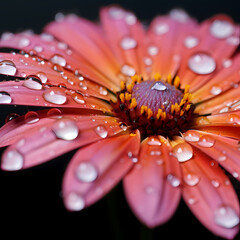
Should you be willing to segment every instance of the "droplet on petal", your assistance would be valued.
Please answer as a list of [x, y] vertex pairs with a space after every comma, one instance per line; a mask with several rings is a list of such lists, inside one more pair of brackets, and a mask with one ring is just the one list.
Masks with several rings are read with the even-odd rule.
[[217, 95], [221, 93], [222, 91], [222, 89], [218, 86], [212, 86], [211, 90], [210, 91], [211, 94], [213, 95]]
[[235, 124], [240, 124], [240, 116], [239, 116], [236, 114], [229, 114], [228, 119], [229, 122]]
[[98, 126], [94, 129], [97, 135], [101, 137], [102, 138], [106, 138], [108, 134], [108, 132], [105, 126], [101, 125]]
[[10, 103], [12, 102], [12, 99], [9, 93], [2, 91], [4, 92], [0, 92], [0, 103], [2, 104], [7, 103], [5, 104]]
[[178, 187], [179, 186], [181, 182], [180, 182], [179, 178], [172, 174], [168, 174], [167, 177], [168, 182], [169, 182], [172, 187]]
[[98, 173], [98, 172], [95, 166], [94, 167], [91, 163], [85, 162], [81, 162], [77, 167], [76, 171], [76, 175], [77, 179], [83, 182], [92, 182], [97, 179]]
[[211, 179], [211, 184], [216, 188], [218, 188], [220, 185], [219, 181], [218, 181], [214, 179], [212, 181]]
[[210, 147], [214, 146], [215, 142], [215, 139], [213, 137], [209, 136], [203, 136], [199, 139], [198, 144], [199, 145], [202, 147]]
[[78, 211], [82, 210], [85, 206], [85, 202], [83, 198], [84, 197], [82, 197], [76, 193], [74, 192], [72, 192], [68, 194], [65, 200], [66, 207], [70, 210], [74, 211]]
[[0, 74], [11, 75], [15, 75], [17, 70], [15, 65], [12, 61], [8, 60], [4, 60], [0, 62]]
[[121, 124], [119, 125], [122, 130], [125, 131], [126, 131], [128, 127], [127, 128], [127, 124], [122, 122], [123, 123], [119, 123]]
[[137, 20], [137, 17], [132, 13], [128, 12], [127, 14], [126, 12], [125, 20], [128, 25], [132, 25], [136, 24]]
[[66, 66], [66, 61], [64, 57], [58, 54], [55, 54], [55, 56], [54, 54], [50, 60], [53, 64], [57, 64], [63, 67]]
[[185, 183], [190, 186], [194, 186], [198, 184], [200, 180], [200, 177], [193, 173], [189, 173], [185, 174], [183, 178]]
[[39, 72], [35, 74], [40, 78], [40, 79], [42, 83], [46, 83], [47, 81], [47, 77], [45, 73], [43, 72]]
[[120, 45], [123, 50], [129, 50], [135, 48], [136, 48], [137, 45], [137, 41], [131, 37], [125, 37], [121, 40]]
[[30, 45], [30, 40], [27, 38], [21, 38], [19, 41], [18, 45], [21, 49], [22, 48], [26, 47]]
[[32, 111], [28, 112], [26, 115], [25, 113], [24, 119], [26, 123], [31, 124], [35, 123], [39, 121], [39, 117], [37, 112]]
[[85, 102], [84, 97], [80, 94], [75, 93], [75, 94], [72, 95], [73, 100], [77, 103], [82, 104], [86, 103]]
[[188, 48], [192, 48], [196, 47], [199, 43], [199, 39], [193, 36], [189, 36], [185, 38], [184, 45]]
[[214, 59], [209, 55], [205, 53], [198, 53], [191, 56], [188, 61], [188, 65], [189, 67], [194, 73], [199, 74], [209, 74], [213, 72], [216, 68], [216, 63]]
[[62, 113], [60, 109], [54, 108], [50, 109], [47, 113], [47, 116], [50, 117], [55, 118], [59, 118], [60, 117]]
[[189, 142], [198, 142], [200, 138], [200, 135], [197, 133], [193, 131], [190, 130], [186, 132], [184, 136], [184, 139]]
[[161, 142], [156, 138], [153, 137], [149, 138], [149, 139], [147, 143], [148, 145], [155, 146], [160, 146], [161, 144]]
[[70, 119], [60, 119], [62, 120], [57, 120], [53, 126], [52, 125], [52, 129], [56, 136], [61, 139], [66, 140], [73, 140], [77, 138], [79, 133], [79, 130], [77, 125], [75, 121]]
[[159, 50], [157, 46], [152, 45], [148, 47], [147, 51], [149, 55], [154, 56], [158, 54]]
[[171, 9], [169, 16], [170, 14], [170, 17], [180, 22], [185, 23], [189, 18], [189, 16], [184, 10], [180, 9], [173, 9], [172, 11]]
[[12, 171], [18, 170], [22, 169], [24, 160], [23, 156], [16, 150], [10, 150], [10, 151], [3, 155], [2, 162], [1, 166], [3, 170]]
[[12, 113], [8, 115], [5, 119], [5, 123], [9, 122], [10, 121], [19, 117], [20, 117], [20, 115], [16, 113]]
[[48, 89], [43, 93], [43, 97], [47, 102], [55, 104], [61, 105], [65, 103], [66, 103], [67, 99], [67, 97], [63, 91], [62, 91], [58, 88], [53, 88], [53, 87]]
[[121, 69], [121, 73], [127, 76], [134, 76], [136, 72], [134, 68], [128, 65], [123, 65]]
[[155, 25], [154, 30], [155, 34], [161, 36], [159, 35], [163, 35], [166, 34], [169, 30], [170, 28], [168, 24], [166, 23], [159, 23]]
[[179, 162], [184, 162], [191, 159], [193, 155], [193, 151], [191, 146], [188, 144], [184, 142], [179, 144], [175, 146], [174, 145], [173, 152], [178, 159]]
[[23, 85], [24, 86], [30, 89], [37, 90], [41, 90], [42, 88], [42, 83], [39, 77], [38, 77], [34, 75], [30, 75], [24, 80]]
[[229, 37], [234, 33], [234, 28], [233, 24], [227, 21], [221, 20], [214, 20], [210, 27], [210, 32], [213, 36], [217, 38], [222, 39]]
[[214, 215], [216, 224], [217, 224], [223, 227], [228, 228], [232, 228], [239, 224], [239, 217], [235, 210], [231, 207], [226, 205], [222, 205], [224, 206], [221, 206], [215, 210]]

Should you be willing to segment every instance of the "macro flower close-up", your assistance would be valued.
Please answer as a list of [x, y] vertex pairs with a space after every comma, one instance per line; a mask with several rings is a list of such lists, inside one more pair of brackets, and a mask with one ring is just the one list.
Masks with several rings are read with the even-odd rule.
[[239, 232], [239, 200], [232, 182], [240, 181], [240, 109], [240, 55], [237, 50], [239, 45], [240, 26], [232, 20], [230, 16], [219, 14], [200, 22], [181, 9], [173, 8], [169, 13], [155, 17], [148, 25], [139, 21], [134, 13], [117, 5], [111, 5], [100, 9], [98, 22], [94, 22], [73, 14], [57, 14], [55, 20], [45, 26], [42, 33], [36, 34], [31, 31], [23, 31], [19, 33], [3, 32], [0, 42], [0, 105], [18, 105], [38, 108], [21, 115], [14, 113], [9, 114], [0, 130], [0, 146], [5, 147], [1, 160], [1, 171], [32, 171], [26, 169], [42, 164], [74, 150], [74, 154], [67, 164], [63, 176], [61, 198], [66, 211], [75, 212], [89, 207], [105, 196], [118, 184], [122, 181], [124, 195], [130, 208], [138, 220], [149, 228], [155, 228], [168, 222], [177, 210], [179, 203], [183, 200], [195, 217], [213, 234], [222, 238], [233, 239]]

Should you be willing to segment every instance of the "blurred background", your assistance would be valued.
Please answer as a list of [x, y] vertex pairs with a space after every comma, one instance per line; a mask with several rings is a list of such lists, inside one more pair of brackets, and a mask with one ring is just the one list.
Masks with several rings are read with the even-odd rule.
[[[194, 217], [182, 201], [177, 211], [169, 222], [151, 231], [144, 227], [131, 212], [125, 200], [121, 184], [106, 197], [94, 205], [80, 212], [70, 213], [65, 210], [61, 196], [61, 186], [63, 173], [68, 162], [74, 152], [72, 152], [43, 165], [23, 171], [8, 173], [0, 171], [0, 204], [1, 234], [7, 234], [5, 240], [14, 237], [29, 237], [33, 240], [37, 237], [54, 238], [66, 236], [68, 240], [73, 238], [85, 239], [93, 239], [97, 238], [110, 239], [174, 239], [178, 237], [186, 239], [194, 239], [198, 237], [209, 239], [220, 239], [206, 230]], [[0, 8], [0, 32], [9, 31], [14, 32], [29, 29], [39, 33], [46, 23], [52, 20], [58, 12], [67, 13], [75, 13], [83, 17], [93, 20], [97, 20], [99, 7], [115, 3], [135, 12], [138, 17], [145, 22], [149, 22], [156, 14], [164, 14], [173, 8], [177, 7], [185, 9], [188, 13], [200, 21], [219, 13], [225, 13], [231, 16], [236, 22], [240, 22], [240, 2], [235, 0], [222, 1], [216, 0], [203, 0], [199, 1], [183, 0], [140, 0], [136, 1], [130, 0], [126, 1], [80, 0], [43, 0], [39, 1], [27, 0], [1, 1]], [[8, 107], [0, 107], [2, 124], [7, 114], [13, 112], [23, 113], [27, 111], [27, 107]], [[238, 193], [240, 189], [239, 184], [234, 183]]]

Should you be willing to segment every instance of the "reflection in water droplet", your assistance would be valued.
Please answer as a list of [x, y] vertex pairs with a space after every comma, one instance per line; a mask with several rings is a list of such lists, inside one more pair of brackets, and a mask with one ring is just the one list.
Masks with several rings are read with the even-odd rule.
[[21, 38], [18, 43], [18, 45], [21, 49], [22, 48], [26, 47], [30, 45], [30, 40], [29, 39], [24, 37], [25, 38]]
[[161, 144], [160, 140], [154, 137], [150, 137], [147, 143], [149, 145], [158, 146], [162, 145]]
[[11, 103], [12, 101], [12, 99], [9, 93], [2, 91], [4, 92], [0, 92], [0, 103], [3, 104]]
[[217, 95], [221, 93], [222, 91], [222, 89], [218, 86], [212, 86], [211, 90], [210, 91], [211, 94], [213, 95]]
[[19, 117], [20, 117], [20, 115], [16, 113], [12, 113], [8, 115], [5, 119], [5, 123], [9, 122], [10, 121]]
[[35, 123], [39, 121], [39, 117], [37, 112], [31, 111], [29, 111], [26, 115], [25, 113], [24, 119], [26, 123], [31, 124]]
[[94, 129], [98, 136], [100, 136], [102, 138], [106, 138], [108, 134], [108, 132], [105, 126], [101, 125], [98, 126]]
[[1, 167], [3, 170], [12, 171], [18, 170], [22, 169], [24, 161], [24, 159], [22, 155], [16, 150], [12, 150], [5, 152], [2, 159]]
[[175, 146], [174, 145], [173, 152], [178, 159], [179, 162], [184, 162], [191, 159], [193, 155], [193, 151], [191, 146], [188, 144], [184, 142], [179, 144]]
[[72, 94], [72, 97], [75, 102], [80, 104], [84, 104], [85, 102], [84, 97], [80, 94], [74, 93], [76, 94]]
[[193, 173], [187, 173], [189, 174], [185, 174], [183, 178], [185, 183], [190, 186], [195, 186], [199, 183], [200, 177]]
[[65, 200], [66, 207], [70, 210], [73, 211], [78, 211], [82, 210], [85, 206], [85, 202], [83, 198], [84, 197], [82, 197], [76, 193], [74, 192], [72, 192], [68, 194]]
[[11, 75], [15, 75], [17, 70], [15, 65], [12, 61], [8, 60], [4, 60], [0, 62], [0, 74]]
[[210, 32], [213, 36], [217, 38], [222, 39], [229, 37], [234, 33], [234, 28], [233, 24], [227, 21], [221, 20], [216, 20], [214, 21], [213, 21], [210, 27]]
[[121, 69], [121, 73], [127, 76], [134, 76], [136, 72], [135, 69], [128, 65], [123, 65]]
[[154, 84], [151, 89], [155, 90], [162, 91], [166, 90], [168, 88], [161, 82], [158, 82], [154, 83]]
[[211, 184], [216, 188], [218, 188], [220, 185], [219, 181], [214, 179], [212, 181], [211, 179]]
[[209, 136], [202, 136], [198, 142], [198, 146], [199, 145], [202, 147], [210, 147], [214, 146], [215, 142], [215, 139], [213, 137]]
[[53, 87], [48, 89], [43, 93], [43, 97], [47, 102], [60, 105], [66, 103], [67, 99], [67, 97], [63, 91], [61, 90], [60, 89], [60, 88]]
[[34, 75], [29, 75], [28, 77], [27, 75], [27, 79], [26, 77], [23, 83], [23, 87], [24, 86], [30, 89], [37, 90], [41, 90], [42, 88], [42, 83], [39, 77], [38, 77]]
[[60, 118], [62, 113], [60, 109], [54, 108], [50, 109], [47, 113], [48, 118], [49, 117], [56, 118]]
[[54, 54], [50, 60], [53, 64], [57, 64], [63, 67], [66, 66], [66, 61], [64, 57], [58, 54], [55, 54], [55, 56]]
[[172, 174], [168, 174], [167, 177], [168, 182], [169, 182], [172, 187], [178, 187], [179, 186], [181, 182], [180, 182], [179, 178]]
[[70, 119], [59, 119], [61, 120], [57, 120], [52, 127], [52, 129], [56, 136], [61, 139], [66, 140], [73, 140], [77, 138], [79, 133], [79, 130], [77, 125], [75, 121]]
[[92, 164], [88, 162], [82, 162], [77, 166], [76, 173], [77, 179], [83, 182], [91, 182], [95, 181], [98, 175], [98, 172], [95, 166]]
[[123, 123], [119, 123], [121, 124], [119, 125], [122, 130], [125, 131], [127, 130], [127, 124]]
[[35, 74], [40, 78], [40, 79], [42, 83], [46, 83], [47, 81], [47, 77], [45, 73], [43, 72], [39, 72]]
[[200, 138], [200, 135], [196, 132], [190, 130], [186, 132], [184, 136], [184, 138], [186, 141], [193, 142], [198, 142]]

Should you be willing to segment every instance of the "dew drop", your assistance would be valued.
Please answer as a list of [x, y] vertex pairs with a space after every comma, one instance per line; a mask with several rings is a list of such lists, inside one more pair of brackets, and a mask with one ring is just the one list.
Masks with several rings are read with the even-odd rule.
[[180, 9], [174, 9], [170, 11], [170, 17], [180, 22], [185, 23], [189, 18], [189, 16], [184, 10]]
[[54, 38], [51, 34], [45, 33], [43, 33], [39, 36], [41, 36], [41, 39], [47, 42], [50, 42], [54, 40]]
[[188, 199], [188, 203], [191, 205], [195, 204], [197, 201], [197, 199], [193, 197], [191, 197]]
[[186, 132], [184, 136], [184, 139], [189, 142], [198, 142], [200, 138], [200, 135], [197, 133], [193, 131], [190, 130]]
[[152, 150], [151, 152], [150, 150], [150, 155], [153, 156], [159, 156], [163, 153], [159, 150]]
[[212, 181], [211, 179], [211, 184], [216, 188], [218, 188], [220, 185], [219, 181], [218, 181], [214, 179]]
[[154, 30], [155, 34], [160, 36], [166, 34], [168, 32], [170, 28], [168, 24], [166, 23], [159, 23], [155, 25]]
[[17, 70], [15, 65], [12, 61], [8, 60], [4, 60], [0, 62], [0, 74], [11, 75], [15, 75]]
[[216, 63], [214, 59], [209, 55], [205, 53], [198, 53], [191, 56], [188, 61], [188, 65], [189, 67], [194, 73], [199, 74], [209, 74], [213, 72], [216, 68]]
[[55, 54], [55, 56], [54, 54], [50, 60], [53, 64], [57, 64], [63, 67], [66, 66], [66, 61], [64, 57], [59, 54]]
[[151, 89], [155, 90], [162, 91], [166, 90], [167, 88], [164, 84], [160, 82], [156, 82], [156, 84], [155, 82]]
[[222, 89], [218, 86], [212, 86], [212, 87], [210, 91], [211, 94], [214, 95], [219, 95], [222, 91]]
[[73, 211], [78, 211], [82, 210], [85, 206], [85, 202], [83, 198], [84, 197], [82, 197], [76, 193], [74, 192], [72, 192], [68, 194], [65, 200], [66, 207], [70, 210]]
[[18, 43], [18, 45], [21, 49], [22, 48], [26, 47], [30, 45], [30, 40], [27, 38], [21, 38]]
[[26, 115], [25, 113], [24, 119], [27, 124], [31, 124], [35, 123], [39, 121], [39, 117], [37, 112], [31, 111], [29, 111]]
[[38, 45], [37, 44], [34, 48], [35, 51], [39, 53], [41, 53], [43, 51], [43, 47]]
[[121, 19], [125, 16], [125, 12], [120, 8], [116, 7], [111, 7], [110, 9], [109, 7], [109, 12], [108, 12], [110, 17], [113, 19]]
[[121, 73], [127, 76], [131, 76], [130, 77], [135, 75], [136, 72], [134, 68], [128, 65], [123, 65], [121, 69]]
[[149, 66], [152, 65], [152, 59], [148, 57], [145, 57], [143, 60], [145, 64], [145, 65]]
[[218, 161], [222, 162], [226, 160], [227, 159], [226, 155], [222, 155], [218, 157]]
[[106, 138], [108, 136], [108, 132], [105, 126], [101, 125], [98, 126], [94, 129], [98, 136], [100, 136], [102, 138]]
[[106, 88], [101, 86], [100, 85], [99, 92], [100, 94], [104, 96], [107, 96], [108, 92]]
[[137, 17], [132, 13], [128, 12], [127, 14], [126, 12], [125, 20], [127, 24], [132, 26], [132, 25], [136, 24], [137, 20]]
[[75, 102], [79, 104], [84, 104], [85, 102], [84, 97], [80, 94], [75, 93], [71, 95], [73, 96], [72, 97]]
[[60, 118], [62, 113], [60, 109], [54, 108], [50, 109], [47, 113], [47, 117], [56, 118]]
[[178, 187], [179, 186], [181, 182], [180, 182], [179, 178], [172, 174], [168, 174], [167, 177], [168, 182], [169, 182], [172, 187]]
[[5, 119], [5, 123], [9, 122], [10, 121], [19, 117], [20, 117], [20, 115], [16, 113], [12, 113], [8, 115]]
[[209, 118], [208, 118], [204, 116], [200, 116], [202, 117], [198, 117], [196, 120], [196, 124], [199, 125], [206, 125], [210, 123], [210, 122]]
[[161, 144], [161, 143], [158, 139], [154, 137], [150, 137], [147, 143], [148, 145], [153, 146], [160, 146]]
[[146, 186], [144, 190], [147, 195], [151, 195], [155, 193], [156, 193], [156, 189], [152, 186], [147, 186], [147, 188]]
[[95, 181], [98, 175], [98, 172], [96, 168], [93, 164], [86, 162], [81, 162], [77, 167], [76, 169], [76, 173], [77, 179], [83, 182], [91, 182]]
[[215, 142], [215, 139], [210, 136], [203, 136], [201, 137], [200, 138], [200, 139], [197, 144], [201, 146], [202, 147], [210, 147], [214, 146]]
[[53, 124], [52, 129], [56, 136], [61, 139], [66, 140], [73, 140], [77, 138], [79, 133], [79, 130], [77, 125], [75, 121], [70, 119], [62, 119], [58, 120]]
[[147, 51], [149, 55], [154, 56], [158, 54], [159, 50], [157, 46], [152, 45], [148, 47]]
[[23, 87], [24, 86], [30, 89], [37, 90], [41, 90], [42, 88], [42, 83], [39, 77], [38, 77], [34, 75], [30, 75], [26, 77], [23, 83]]
[[190, 186], [195, 186], [199, 183], [200, 179], [200, 177], [193, 173], [189, 173], [185, 174], [183, 178], [185, 183]]
[[123, 123], [119, 123], [121, 124], [119, 125], [122, 130], [125, 131], [126, 131], [128, 127], [127, 128], [127, 124], [122, 122]]
[[224, 68], [228, 68], [232, 66], [232, 60], [230, 59], [225, 59], [227, 60], [223, 60], [222, 64]]
[[130, 37], [125, 37], [121, 40], [120, 45], [123, 50], [128, 50], [136, 48], [137, 44], [137, 42], [134, 38]]
[[219, 39], [223, 39], [231, 36], [234, 32], [234, 26], [230, 22], [222, 20], [217, 20], [213, 21], [210, 27], [210, 33], [215, 37]]
[[35, 74], [40, 78], [40, 79], [42, 83], [46, 83], [47, 81], [47, 75], [43, 72], [39, 72]]
[[3, 170], [12, 171], [18, 170], [22, 169], [24, 161], [24, 159], [22, 155], [16, 150], [9, 150], [11, 151], [7, 151], [3, 156], [1, 166]]
[[235, 46], [238, 46], [240, 42], [240, 40], [238, 36], [232, 36], [228, 38], [226, 39], [228, 40], [226, 40], [228, 44]]
[[188, 144], [184, 142], [179, 144], [175, 146], [174, 145], [173, 152], [178, 159], [179, 162], [184, 162], [191, 159], [193, 155], [193, 151], [191, 146]]
[[3, 91], [1, 92], [0, 93], [0, 103], [3, 104], [11, 103], [12, 101], [12, 99], [9, 93]]
[[228, 119], [229, 122], [235, 124], [240, 124], [240, 116], [239, 116], [236, 114], [229, 114]]
[[199, 39], [193, 36], [189, 36], [185, 38], [184, 45], [188, 48], [190, 49], [196, 47], [199, 43]]
[[214, 214], [214, 218], [216, 223], [217, 224], [222, 227], [228, 228], [232, 228], [239, 224], [239, 217], [235, 210], [231, 207], [226, 205], [223, 205], [221, 206], [215, 210]]
[[65, 103], [66, 103], [67, 99], [67, 97], [64, 92], [59, 89], [60, 88], [53, 87], [48, 89], [43, 93], [43, 97], [47, 102], [55, 104], [61, 105]]

